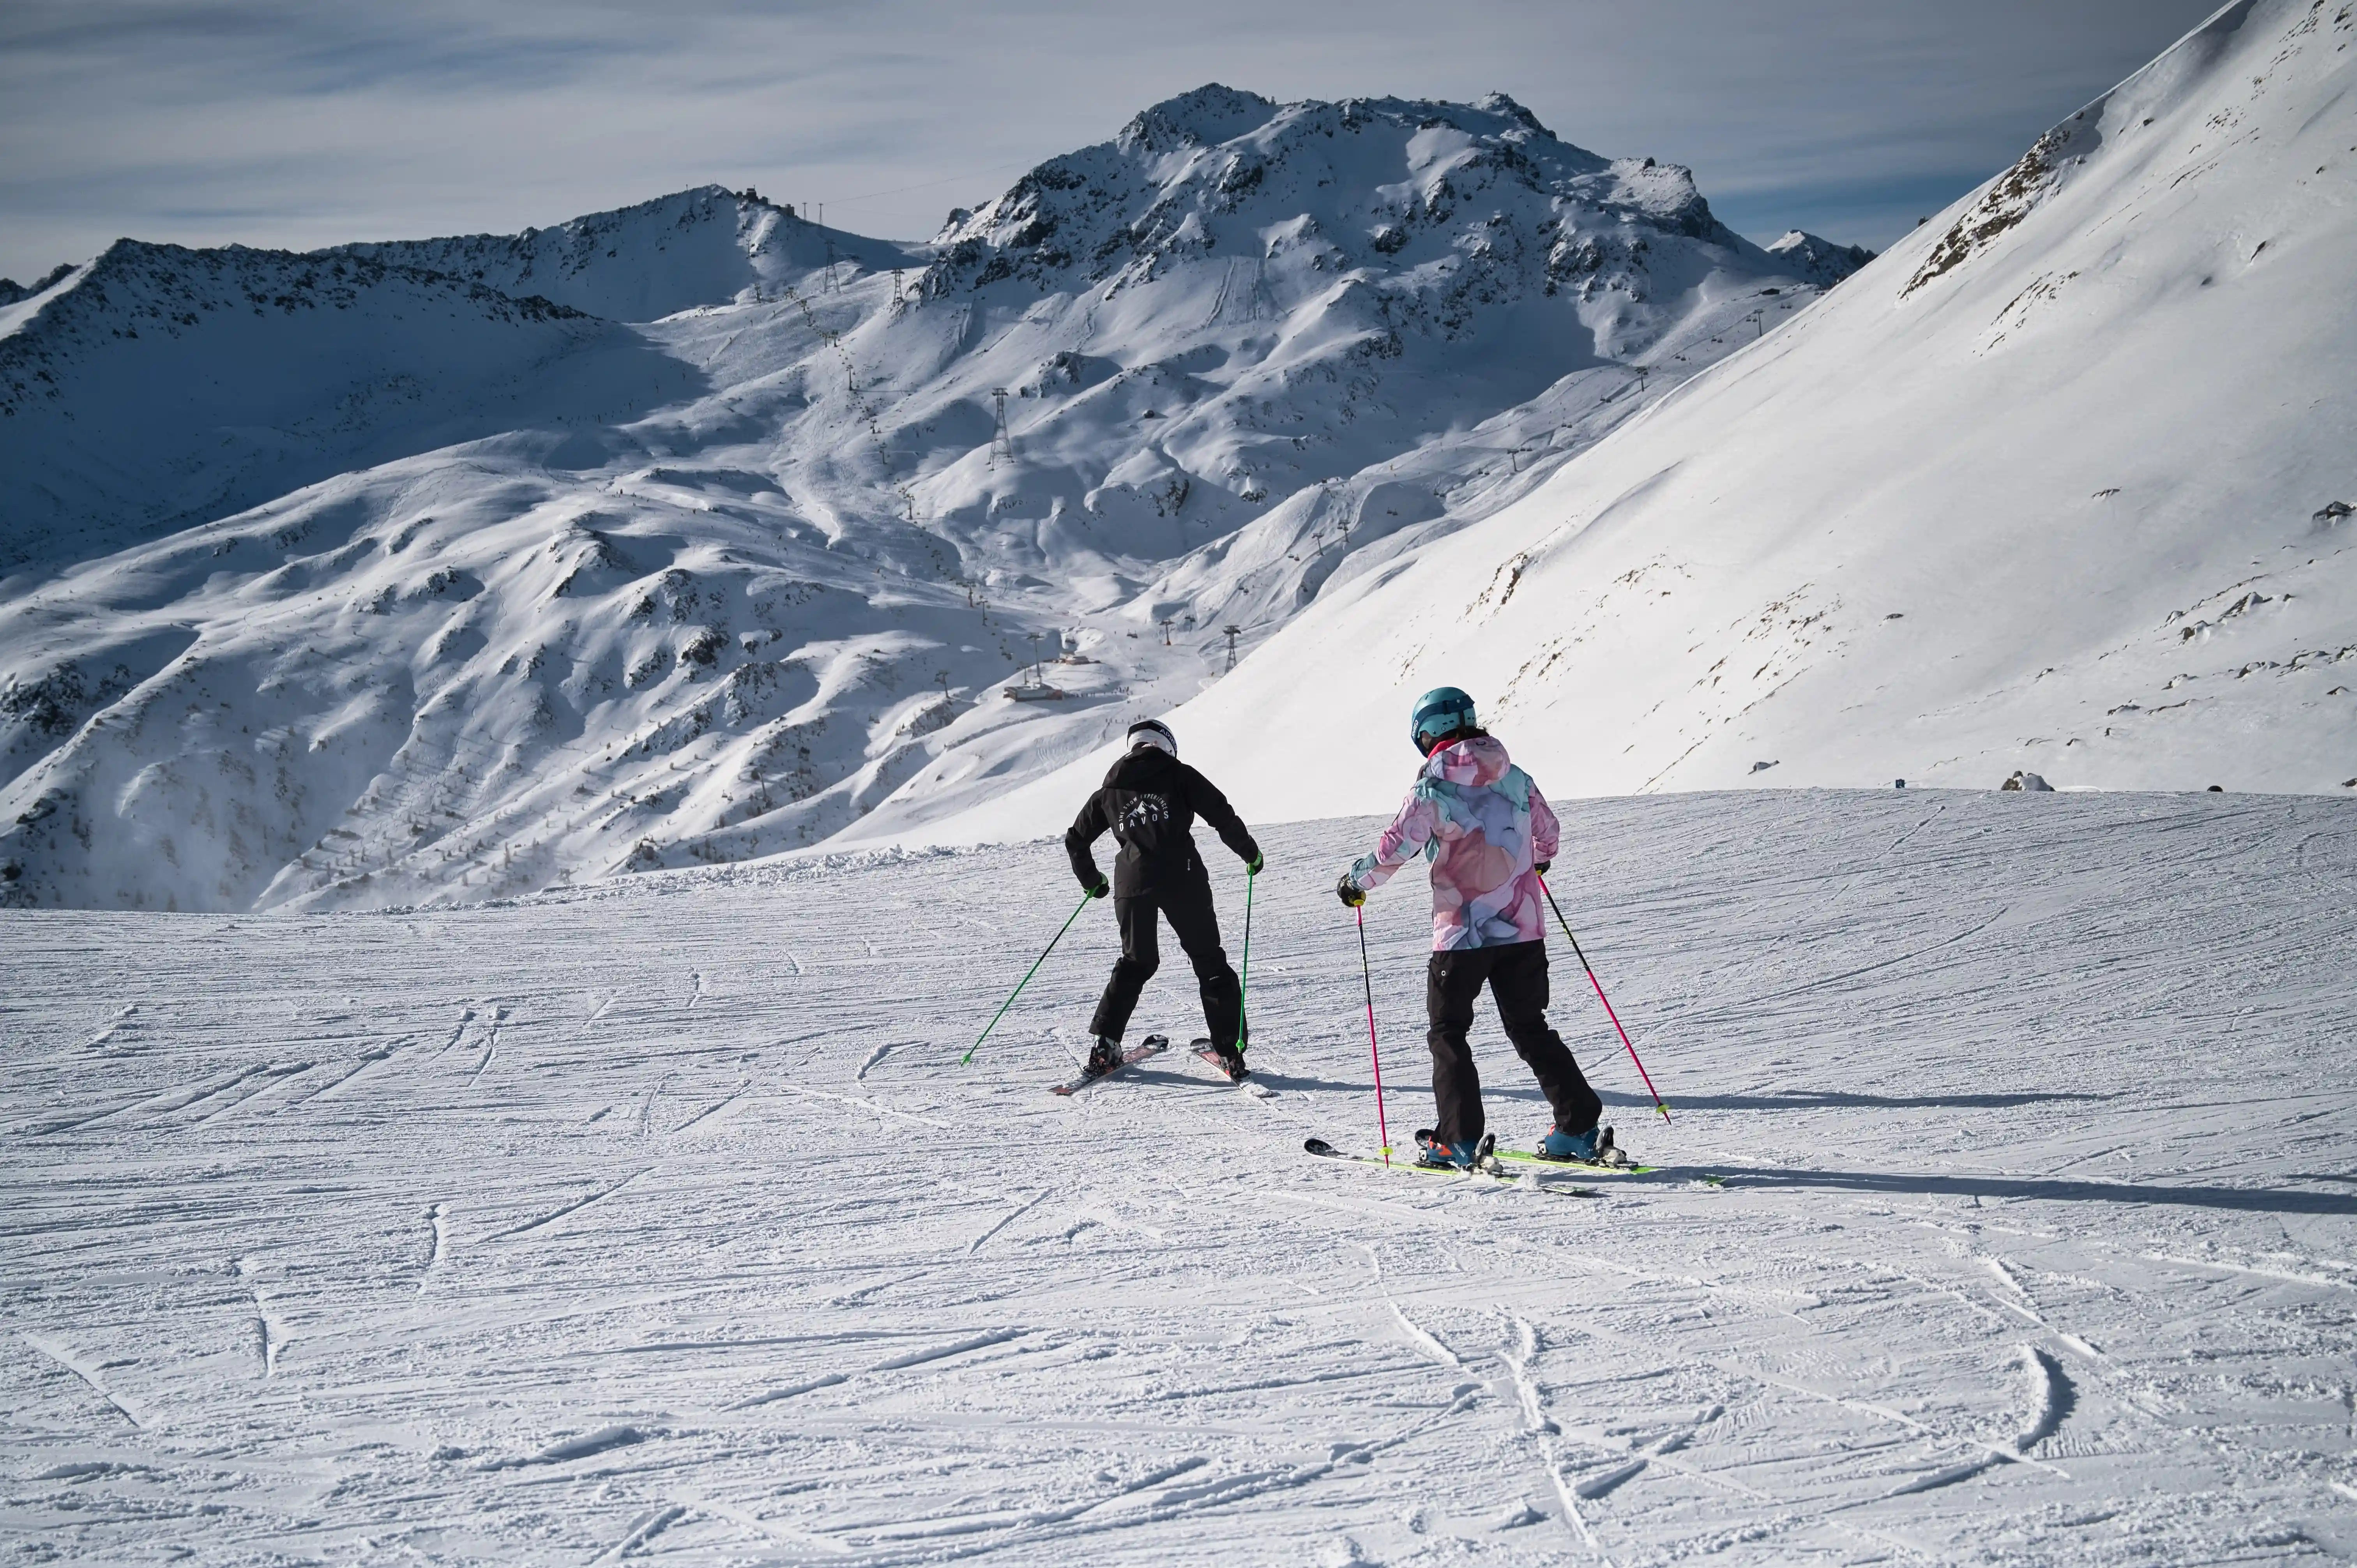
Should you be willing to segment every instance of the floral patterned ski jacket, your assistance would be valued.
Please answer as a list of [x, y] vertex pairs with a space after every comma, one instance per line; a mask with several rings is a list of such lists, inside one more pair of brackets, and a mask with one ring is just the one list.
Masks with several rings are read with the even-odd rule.
[[1558, 821], [1529, 775], [1512, 764], [1503, 745], [1482, 735], [1438, 748], [1429, 757], [1412, 791], [1372, 853], [1354, 863], [1349, 875], [1362, 889], [1377, 888], [1419, 851], [1429, 860], [1436, 951], [1543, 940], [1544, 929], [1541, 890], [1534, 865], [1555, 858], [1558, 846]]

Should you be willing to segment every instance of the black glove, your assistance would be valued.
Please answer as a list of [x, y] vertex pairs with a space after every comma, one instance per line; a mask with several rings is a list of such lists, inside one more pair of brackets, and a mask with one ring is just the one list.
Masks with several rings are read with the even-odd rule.
[[1354, 883], [1350, 873], [1346, 872], [1339, 879], [1336, 889], [1340, 901], [1347, 907], [1355, 908], [1363, 905], [1366, 900], [1367, 894]]
[[1085, 894], [1092, 898], [1103, 898], [1111, 892], [1110, 883], [1101, 875], [1095, 882], [1083, 887]]
[[1245, 866], [1248, 875], [1256, 876], [1262, 871], [1265, 863], [1263, 855], [1257, 852], [1246, 862]]
[[1551, 861], [1536, 862], [1534, 868], [1536, 873], [1543, 875], [1551, 869]]

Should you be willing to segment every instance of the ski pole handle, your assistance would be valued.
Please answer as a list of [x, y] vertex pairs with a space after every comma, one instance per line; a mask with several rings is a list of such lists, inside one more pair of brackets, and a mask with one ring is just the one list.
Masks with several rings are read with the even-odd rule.
[[1537, 877], [1549, 904], [1613, 1025], [1654, 1102], [1655, 1109], [1667, 1122], [1671, 1120], [1667, 1108], [1652, 1083], [1591, 966], [1587, 961], [1543, 875]]
[[1096, 895], [1085, 891], [1079, 905], [1027, 973], [974, 1043], [961, 1059], [961, 1065], [970, 1064], [975, 1052], [1003, 1017], [1055, 947]]

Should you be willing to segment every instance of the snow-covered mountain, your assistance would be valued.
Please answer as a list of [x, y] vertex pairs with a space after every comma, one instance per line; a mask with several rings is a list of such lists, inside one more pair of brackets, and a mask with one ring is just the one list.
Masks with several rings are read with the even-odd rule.
[[74, 263], [67, 263], [59, 265], [30, 285], [21, 285], [10, 278], [0, 277], [0, 306], [14, 305], [48, 289], [77, 269]]
[[[2052, 128], [2020, 159], [1804, 315], [1663, 399], [1510, 508], [1328, 594], [1175, 718], [1182, 741], [1260, 818], [1385, 809], [1415, 761], [1402, 736], [1413, 695], [1443, 682], [1465, 687], [1546, 787], [1564, 795], [1760, 785], [1991, 787], [2025, 768], [2062, 787], [2339, 791], [2357, 788], [2357, 15], [2345, 5], [2268, 0], [2227, 7], [2147, 68]], [[952, 828], [945, 836], [1000, 836], [1051, 827], [1097, 760]]]
[[1792, 266], [1807, 281], [1828, 286], [1844, 279], [1873, 259], [1874, 252], [1857, 245], [1840, 246], [1798, 230], [1791, 231], [1766, 248], [1768, 252]]
[[474, 235], [425, 241], [354, 243], [329, 252], [457, 276], [514, 296], [537, 295], [592, 315], [626, 322], [649, 321], [699, 306], [727, 303], [747, 293], [770, 294], [834, 262], [875, 271], [924, 264], [924, 252], [819, 227], [787, 208], [762, 201], [757, 194], [706, 187], [518, 235]]
[[127, 241], [0, 311], [0, 468], [11, 478], [0, 521], [0, 578], [91, 557], [189, 523], [211, 520], [355, 466], [546, 421], [577, 418], [685, 394], [700, 383], [691, 369], [656, 354], [635, 334], [537, 296], [517, 297], [449, 276], [359, 257], [309, 256], [240, 248], [201, 252]]
[[751, 194], [707, 188], [522, 235], [356, 245], [307, 256], [123, 245], [0, 314], [12, 570], [0, 599], [0, 894], [20, 903], [235, 908], [479, 898], [623, 869], [729, 859], [918, 827], [1090, 750], [1137, 712], [1174, 704], [1334, 586], [1502, 507], [1669, 388], [1802, 309], [1857, 258], [1807, 236], [1769, 252], [1719, 226], [1683, 168], [1593, 155], [1557, 139], [1511, 100], [1279, 104], [1215, 86], [1146, 110], [1110, 142], [1050, 161], [914, 249], [823, 231]]

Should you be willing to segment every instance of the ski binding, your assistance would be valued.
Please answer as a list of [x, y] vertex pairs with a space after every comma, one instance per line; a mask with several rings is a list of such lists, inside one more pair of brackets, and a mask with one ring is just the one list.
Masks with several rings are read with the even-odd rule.
[[1321, 1139], [1313, 1137], [1305, 1141], [1305, 1151], [1312, 1155], [1338, 1159], [1409, 1175], [1445, 1178], [1460, 1177], [1490, 1180], [1566, 1197], [1594, 1197], [1598, 1195], [1587, 1188], [1542, 1181], [1523, 1182], [1520, 1174], [1499, 1164], [1484, 1139], [1484, 1150], [1470, 1168], [1426, 1165], [1410, 1157], [1390, 1159], [1338, 1148]]
[[1077, 1078], [1051, 1088], [1051, 1092], [1060, 1096], [1070, 1096], [1126, 1068], [1136, 1065], [1168, 1049], [1171, 1044], [1166, 1036], [1151, 1035], [1125, 1053], [1119, 1064], [1104, 1073], [1092, 1074], [1082, 1071]]

